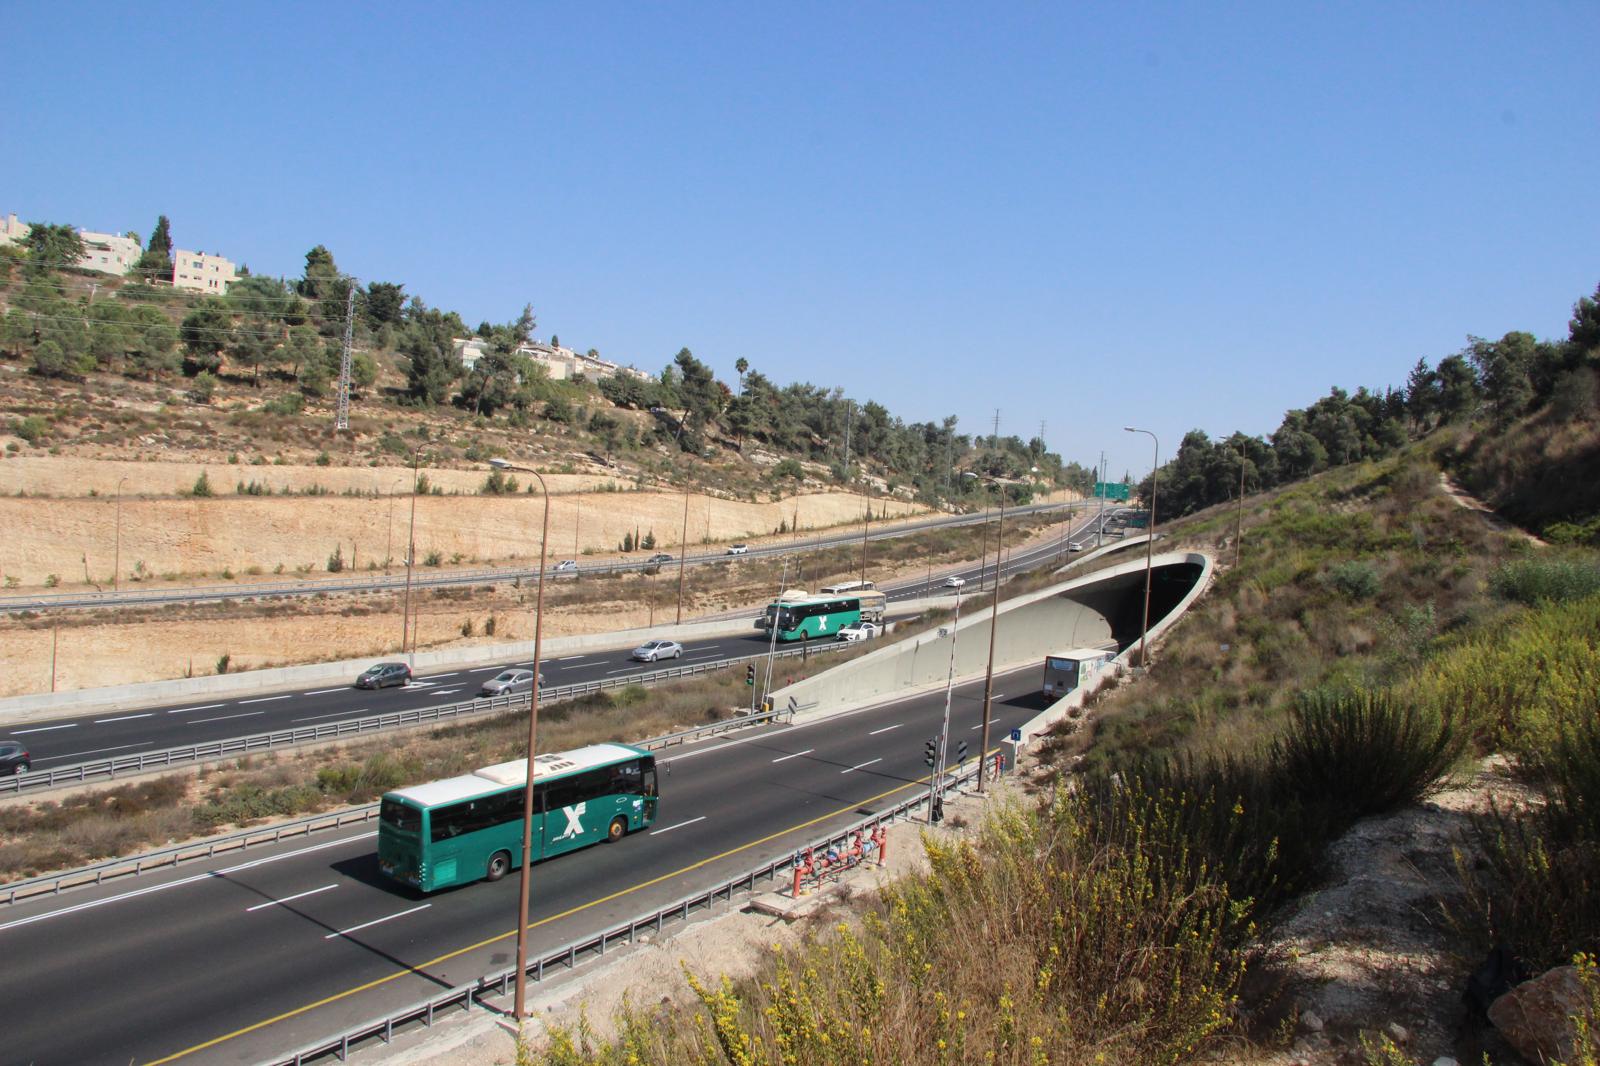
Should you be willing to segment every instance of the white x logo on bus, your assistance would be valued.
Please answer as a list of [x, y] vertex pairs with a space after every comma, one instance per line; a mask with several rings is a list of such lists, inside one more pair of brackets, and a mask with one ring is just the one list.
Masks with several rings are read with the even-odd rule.
[[582, 834], [583, 828], [581, 818], [586, 811], [586, 802], [562, 809], [567, 819], [567, 825], [564, 831], [555, 839], [559, 841], [576, 837]]

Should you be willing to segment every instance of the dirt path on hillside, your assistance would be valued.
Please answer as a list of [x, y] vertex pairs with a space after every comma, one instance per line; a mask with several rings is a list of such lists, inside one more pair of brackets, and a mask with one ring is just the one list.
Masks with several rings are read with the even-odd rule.
[[1543, 547], [1549, 545], [1544, 540], [1503, 518], [1479, 499], [1457, 485], [1442, 470], [1439, 475], [1439, 483], [1442, 491], [1459, 506], [1477, 514], [1489, 528], [1501, 533], [1522, 538], [1533, 544]]

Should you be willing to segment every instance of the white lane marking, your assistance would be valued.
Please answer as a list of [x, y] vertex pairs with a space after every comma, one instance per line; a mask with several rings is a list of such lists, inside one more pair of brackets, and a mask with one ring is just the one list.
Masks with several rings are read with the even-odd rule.
[[901, 727], [905, 723], [898, 723], [879, 729], [870, 731], [868, 735], [872, 736], [887, 732]]
[[326, 935], [323, 939], [332, 939], [344, 936], [398, 918], [430, 908], [432, 903], [425, 904], [353, 927]]
[[292, 698], [293, 694], [287, 694], [278, 696], [259, 698], [247, 700], [242, 700], [238, 701], [240, 705], [244, 705], [281, 700]]
[[19, 730], [12, 730], [13, 735], [20, 735], [39, 732], [58, 730], [62, 729], [75, 728], [80, 723], [70, 723], [68, 724]]
[[567, 662], [587, 658], [587, 655], [573, 655], [571, 656], [561, 657], [556, 661]]
[[798, 752], [771, 760], [772, 763], [779, 763], [794, 758], [813, 753], [815, 749], [805, 749], [804, 751]]
[[417, 680], [423, 681], [431, 681], [443, 678], [457, 676], [459, 671], [452, 672], [435, 675], [428, 675]]
[[62, 759], [73, 758], [81, 756], [144, 746], [144, 742], [136, 743], [85, 751], [64, 755], [52, 756], [34, 761], [38, 762], [58, 761]]
[[882, 757], [850, 767], [839, 772], [842, 774], [848, 773], [877, 763], [882, 761]]
[[706, 816], [701, 816], [696, 818], [692, 819], [666, 827], [660, 829], [652, 830], [649, 835], [658, 835], [672, 830], [678, 828], [706, 820]]
[[203, 724], [211, 722], [230, 720], [239, 718], [262, 715], [265, 711], [258, 711], [254, 712], [248, 712], [241, 714], [197, 720], [191, 720], [189, 724]]
[[194, 706], [185, 708], [173, 709], [166, 712], [169, 714], [177, 714], [195, 711], [220, 708], [226, 704], [221, 703]]
[[997, 703], [1001, 702], [1006, 698], [1004, 694], [998, 693], [994, 693], [991, 697], [991, 703]]
[[467, 672], [470, 674], [491, 674], [500, 672], [500, 667], [490, 667], [482, 669]]
[[655, 664], [638, 664], [616, 669], [606, 671], [607, 675], [628, 672], [637, 672], [644, 666], [650, 666]]
[[[971, 728], [972, 731], [980, 730], [984, 723], [980, 722], [972, 727]], [[991, 725], [995, 724], [991, 720]]]
[[153, 716], [153, 712], [142, 713], [98, 720], [94, 720], [94, 724], [106, 724], [123, 721], [144, 718]]
[[287, 897], [270, 901], [246, 908], [247, 913], [257, 911], [269, 907], [285, 904], [303, 898], [321, 893], [338, 887], [337, 883], [335, 883]]
[[369, 712], [367, 707], [351, 711], [334, 712], [329, 714], [293, 719], [292, 722], [303, 722], [343, 716], [344, 715], [357, 715]]
[[350, 837], [322, 843], [305, 848], [255, 860], [235, 866], [200, 874], [166, 883], [133, 890], [126, 893], [78, 904], [0, 925], [0, 932], [55, 917], [95, 908], [118, 901], [225, 876], [259, 866], [376, 836], [376, 830]]
[[443, 695], [456, 693], [462, 691], [458, 686], [457, 688], [439, 689], [434, 692], [433, 695]]
[[343, 687], [310, 691], [300, 694], [302, 695], [311, 696], [348, 691], [349, 686], [341, 686]]

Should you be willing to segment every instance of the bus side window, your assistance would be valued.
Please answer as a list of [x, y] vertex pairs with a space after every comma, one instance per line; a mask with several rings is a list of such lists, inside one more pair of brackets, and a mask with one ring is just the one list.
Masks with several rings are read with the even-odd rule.
[[610, 768], [611, 781], [608, 791], [612, 793], [632, 795], [639, 794], [641, 789], [641, 768], [639, 762], [635, 761], [616, 765]]
[[644, 770], [642, 796], [657, 796], [657, 775], [653, 760]]

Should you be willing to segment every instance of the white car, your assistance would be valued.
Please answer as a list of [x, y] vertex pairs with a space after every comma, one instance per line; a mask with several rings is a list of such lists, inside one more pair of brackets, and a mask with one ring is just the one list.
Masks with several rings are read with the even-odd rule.
[[965, 578], [953, 575], [943, 580], [943, 587], [957, 589], [963, 588], [966, 582]]
[[740, 543], [729, 546], [726, 551], [726, 555], [744, 555], [748, 553], [749, 549], [747, 544]]
[[676, 659], [681, 658], [684, 652], [683, 646], [677, 642], [669, 640], [652, 640], [633, 650], [631, 657], [635, 660], [643, 662], [655, 662], [661, 659]]
[[575, 560], [568, 559], [557, 562], [551, 570], [556, 573], [575, 572], [579, 569]]
[[862, 621], [841, 628], [838, 633], [838, 639], [842, 641], [853, 642], [873, 639], [879, 636], [882, 631], [880, 626], [872, 622]]
[[1087, 546], [1084, 542], [1077, 541], [1069, 542], [1068, 548], [1069, 552], [1074, 553], [1084, 551]]

